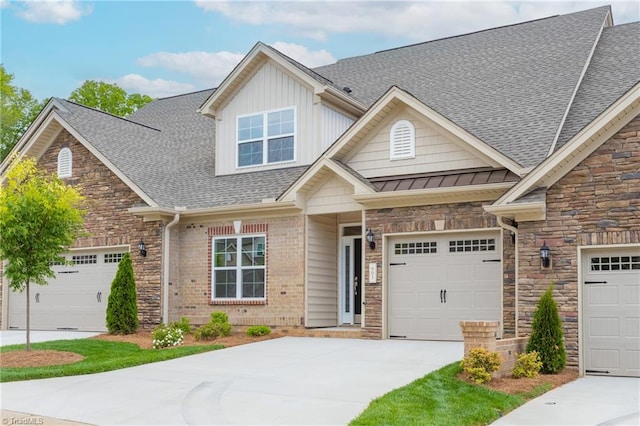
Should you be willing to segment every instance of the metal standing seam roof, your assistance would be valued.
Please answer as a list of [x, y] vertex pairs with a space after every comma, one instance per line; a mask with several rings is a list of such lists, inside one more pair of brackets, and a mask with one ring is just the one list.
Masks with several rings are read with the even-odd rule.
[[506, 169], [498, 169], [482, 168], [474, 170], [465, 170], [456, 172], [416, 174], [417, 175], [374, 178], [369, 180], [379, 192], [442, 188], [511, 182], [516, 182], [520, 180], [519, 176]]

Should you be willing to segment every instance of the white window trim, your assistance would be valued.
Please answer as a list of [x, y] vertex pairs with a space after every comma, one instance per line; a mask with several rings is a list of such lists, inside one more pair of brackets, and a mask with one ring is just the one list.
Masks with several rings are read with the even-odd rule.
[[[72, 152], [68, 147], [64, 147], [59, 151], [57, 159], [57, 173], [59, 178], [67, 178], [72, 176], [72, 167], [73, 163], [72, 158]], [[66, 158], [63, 157], [66, 155]], [[64, 163], [66, 160], [66, 164]]]
[[[390, 151], [390, 159], [394, 160], [411, 158], [415, 158], [415, 129], [414, 124], [407, 120], [398, 120], [392, 127], [390, 131], [390, 137], [389, 141]], [[398, 141], [394, 134], [401, 125], [407, 127], [409, 131], [409, 152], [401, 154], [398, 154], [396, 144], [400, 141]]]
[[[267, 264], [266, 251], [266, 242], [267, 238], [266, 234], [257, 233], [259, 234], [243, 234], [221, 235], [212, 237], [211, 256], [211, 301], [265, 301], [267, 293], [267, 273], [266, 268]], [[238, 242], [237, 247], [241, 250], [241, 242], [242, 238], [254, 238], [259, 237], [264, 238], [264, 245], [261, 247], [264, 252], [265, 260], [265, 264], [261, 266], [242, 266], [240, 255], [237, 255], [237, 264], [233, 267], [215, 267], [215, 244], [216, 240], [229, 239], [236, 239]], [[243, 269], [263, 269], [265, 278], [264, 285], [264, 297], [242, 297], [242, 283], [241, 278]], [[215, 285], [216, 287], [215, 272], [218, 270], [236, 270], [236, 297], [215, 297]]]
[[[289, 107], [275, 109], [259, 112], [249, 114], [239, 115], [236, 118], [235, 136], [236, 142], [236, 148], [235, 159], [236, 169], [242, 169], [272, 165], [291, 163], [296, 162], [297, 152], [297, 111], [295, 106]], [[276, 137], [282, 137], [293, 136], [294, 151], [292, 159], [278, 162], [268, 162], [268, 144], [269, 138], [267, 130], [268, 114], [287, 110], [293, 110], [294, 118], [293, 128], [294, 127], [293, 133], [280, 135]], [[243, 143], [256, 142], [260, 139], [241, 141], [238, 140], [238, 136], [239, 120], [242, 118], [255, 116], [258, 115], [263, 115], [263, 137], [262, 135], [263, 150], [262, 154], [263, 156], [262, 163], [243, 166], [239, 166], [239, 145]]]

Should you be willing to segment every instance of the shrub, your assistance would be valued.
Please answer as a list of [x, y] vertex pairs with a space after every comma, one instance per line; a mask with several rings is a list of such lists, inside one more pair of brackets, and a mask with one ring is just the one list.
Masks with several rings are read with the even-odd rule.
[[152, 333], [153, 339], [153, 348], [156, 349], [177, 346], [183, 343], [183, 337], [184, 335], [182, 329], [172, 325], [166, 326], [164, 324], [160, 324]]
[[271, 333], [271, 330], [269, 326], [263, 325], [254, 325], [256, 326], [251, 326], [247, 328], [246, 333], [249, 336], [254, 336], [254, 337], [267, 335]]
[[514, 378], [533, 378], [538, 377], [542, 364], [539, 354], [535, 351], [527, 353], [519, 354], [516, 361], [511, 373]]
[[526, 348], [527, 352], [535, 351], [539, 354], [542, 365], [541, 372], [547, 374], [556, 374], [562, 371], [566, 364], [566, 353], [563, 341], [563, 334], [561, 320], [557, 310], [557, 306], [552, 295], [553, 285], [552, 283], [541, 297], [534, 313], [532, 327], [532, 332]]
[[222, 323], [210, 322], [205, 324], [200, 327], [195, 331], [194, 336], [196, 340], [212, 340], [218, 337], [222, 337], [227, 336], [231, 333], [231, 325], [228, 323]]
[[460, 362], [464, 372], [468, 374], [477, 384], [481, 384], [491, 380], [491, 373], [498, 370], [502, 361], [501, 356], [496, 352], [491, 352], [484, 348], [480, 347], [470, 350], [467, 356]]
[[108, 299], [106, 318], [107, 328], [110, 334], [132, 334], [136, 332], [138, 328], [137, 305], [137, 297], [136, 286], [130, 253], [126, 253], [119, 263], [116, 275], [111, 285], [111, 290]]
[[185, 317], [182, 317], [180, 321], [170, 323], [170, 326], [182, 330], [184, 336], [185, 335], [190, 334], [192, 330], [189, 319]]
[[214, 312], [211, 314], [211, 318], [210, 322], [215, 323], [228, 323], [228, 315], [224, 312]]

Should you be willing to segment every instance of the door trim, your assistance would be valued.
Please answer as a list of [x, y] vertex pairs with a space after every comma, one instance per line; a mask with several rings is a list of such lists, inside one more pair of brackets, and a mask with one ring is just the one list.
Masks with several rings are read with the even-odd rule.
[[[338, 288], [338, 325], [349, 325], [362, 324], [363, 312], [363, 307], [361, 303], [360, 323], [355, 312], [355, 297], [353, 289], [354, 281], [351, 277], [349, 284], [351, 288], [349, 296], [349, 305], [351, 308], [351, 313], [346, 313], [344, 308], [346, 299], [345, 296], [346, 291], [345, 284], [345, 250], [346, 246], [351, 247], [349, 264], [350, 277], [354, 276], [355, 267], [360, 269], [361, 282], [359, 287], [361, 292], [364, 290], [363, 275], [364, 251], [361, 251], [361, 258], [360, 265], [355, 265], [355, 251], [353, 248], [357, 239], [364, 240], [361, 234], [355, 235], [343, 236], [345, 227], [362, 227], [362, 223], [347, 223], [343, 224], [339, 224], [338, 277], [337, 290]], [[363, 294], [360, 301], [364, 300]]]

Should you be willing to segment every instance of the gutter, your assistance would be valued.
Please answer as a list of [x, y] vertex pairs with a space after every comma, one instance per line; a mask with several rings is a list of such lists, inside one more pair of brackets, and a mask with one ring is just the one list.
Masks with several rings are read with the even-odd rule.
[[519, 337], [518, 328], [519, 307], [518, 298], [518, 269], [519, 261], [518, 238], [518, 229], [515, 227], [507, 224], [503, 222], [503, 216], [496, 215], [497, 221], [499, 226], [514, 233], [515, 258], [514, 262], [515, 262], [514, 282], [515, 290], [514, 298], [515, 308], [515, 320], [514, 329], [515, 337]]
[[170, 257], [170, 231], [180, 220], [180, 211], [187, 209], [176, 207], [177, 214], [175, 213], [173, 220], [166, 225], [164, 229], [164, 233], [163, 244], [164, 242], [162, 265], [163, 263], [163, 286], [162, 290], [163, 306], [162, 318], [163, 324], [168, 325], [169, 311], [169, 281], [170, 263], [169, 265]]

